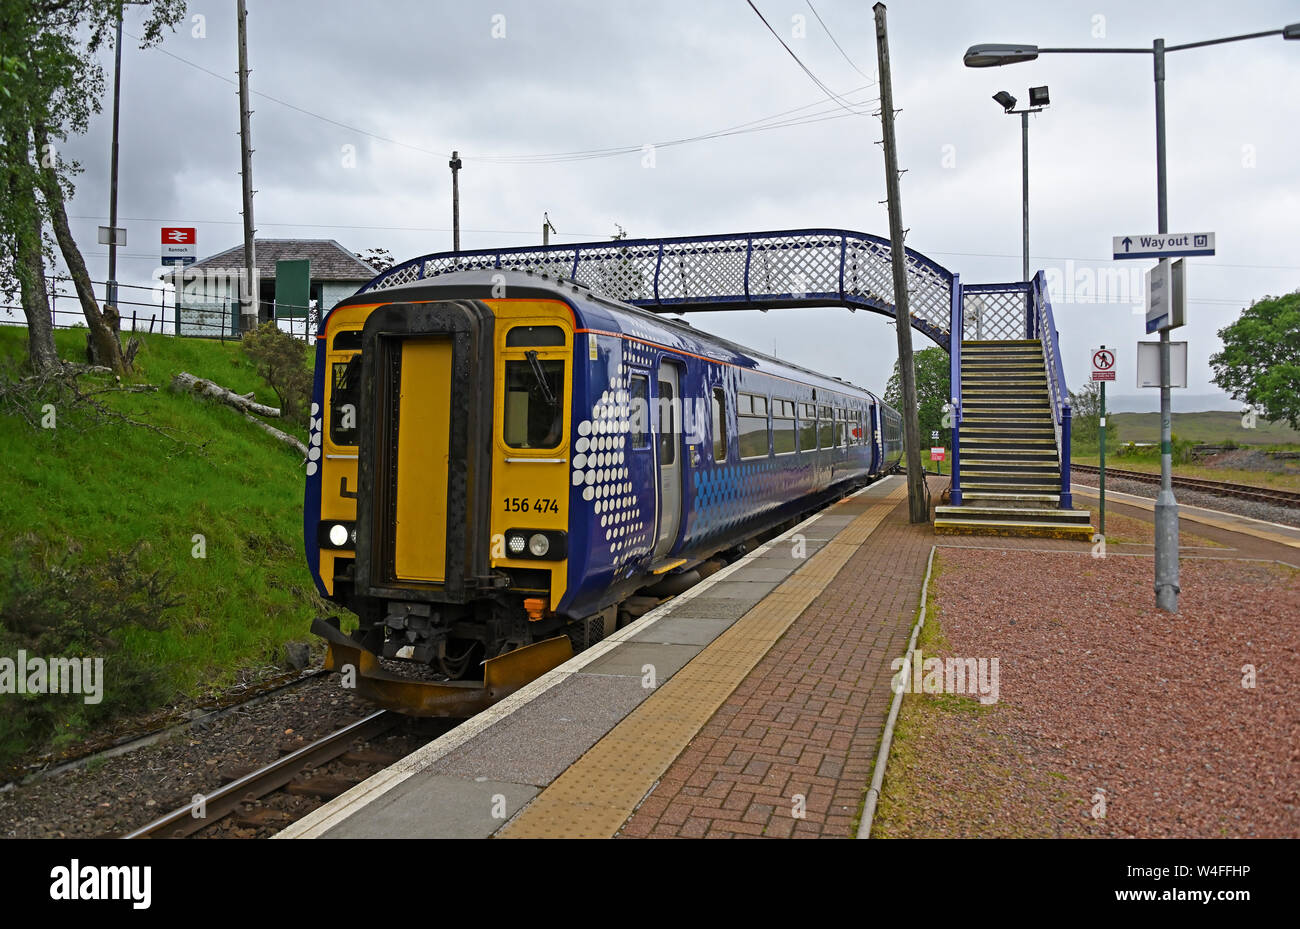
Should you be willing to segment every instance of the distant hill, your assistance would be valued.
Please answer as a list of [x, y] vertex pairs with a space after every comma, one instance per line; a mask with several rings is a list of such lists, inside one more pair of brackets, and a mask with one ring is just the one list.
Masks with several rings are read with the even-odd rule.
[[[1230, 440], [1243, 445], [1300, 444], [1300, 433], [1283, 423], [1271, 423], [1259, 419], [1254, 429], [1244, 429], [1240, 413], [1223, 411], [1204, 411], [1189, 413], [1174, 412], [1172, 416], [1172, 431], [1178, 438], [1206, 444], [1224, 443]], [[1121, 442], [1159, 442], [1159, 413], [1120, 413], [1108, 415], [1108, 423], [1118, 427]]]
[[[1190, 394], [1181, 389], [1176, 389], [1171, 392], [1173, 412], [1228, 411], [1236, 412], [1245, 408], [1245, 404], [1221, 393]], [[1159, 410], [1159, 392], [1155, 389], [1147, 389], [1135, 394], [1125, 394], [1116, 392], [1113, 385], [1108, 389], [1107, 404], [1108, 410], [1117, 414], [1123, 412], [1146, 412]]]

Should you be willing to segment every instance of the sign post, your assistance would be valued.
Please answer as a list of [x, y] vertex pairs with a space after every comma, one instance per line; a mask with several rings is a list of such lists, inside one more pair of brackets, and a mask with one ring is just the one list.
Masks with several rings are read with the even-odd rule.
[[1116, 361], [1114, 352], [1103, 345], [1092, 353], [1092, 381], [1100, 383], [1099, 435], [1100, 439], [1099, 458], [1099, 495], [1100, 501], [1099, 534], [1105, 539], [1105, 486], [1106, 444], [1106, 383], [1116, 379], [1115, 365]]

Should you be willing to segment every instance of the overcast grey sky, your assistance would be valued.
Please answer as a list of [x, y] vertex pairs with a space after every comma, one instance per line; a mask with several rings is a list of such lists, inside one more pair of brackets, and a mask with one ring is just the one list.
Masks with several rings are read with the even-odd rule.
[[[259, 237], [331, 237], [355, 251], [384, 246], [400, 259], [451, 248], [448, 152], [460, 150], [463, 248], [539, 244], [542, 212], [548, 210], [561, 243], [607, 238], [619, 223], [634, 237], [835, 226], [887, 236], [879, 119], [847, 115], [804, 74], [742, 0], [447, 2], [248, 0], [251, 89], [317, 116], [256, 96], [253, 117], [255, 212]], [[995, 69], [964, 69], [961, 55], [971, 43], [1020, 41], [1047, 46], [1147, 46], [1159, 35], [1171, 44], [1276, 28], [1300, 19], [1295, 2], [896, 2], [889, 20], [907, 244], [975, 283], [1020, 277], [1020, 138], [1018, 117], [1005, 116], [989, 97], [1002, 88], [1025, 101], [1029, 85], [1049, 84], [1053, 105], [1030, 122], [1032, 268], [1054, 270], [1062, 282], [1052, 294], [1071, 387], [1084, 382], [1090, 350], [1101, 343], [1120, 348], [1118, 393], [1134, 393], [1134, 343], [1144, 336], [1132, 293], [1073, 294], [1100, 272], [1128, 264], [1139, 278], [1150, 262], [1108, 262], [1111, 235], [1155, 231], [1154, 108], [1149, 56], [1045, 55], [1035, 62]], [[1190, 324], [1174, 336], [1190, 342], [1189, 394], [1213, 393], [1207, 359], [1219, 346], [1215, 333], [1253, 299], [1300, 288], [1300, 118], [1300, 44], [1277, 37], [1172, 54], [1167, 65], [1170, 231], [1217, 231], [1217, 257], [1189, 259]], [[119, 213], [130, 240], [119, 259], [119, 280], [147, 284], [155, 270], [160, 225], [197, 225], [201, 256], [241, 242], [234, 2], [192, 2], [185, 23], [156, 50], [124, 42]], [[881, 391], [896, 352], [892, 327], [878, 314], [823, 310], [701, 315], [695, 325]], [[878, 96], [872, 10], [866, 0], [813, 0], [850, 64], [801, 0], [756, 0], [756, 5], [817, 77], [839, 93], [867, 102]], [[106, 276], [106, 248], [96, 244], [96, 225], [107, 223], [110, 100], [86, 136], [69, 140], [64, 153], [85, 166], [69, 213], [94, 278]], [[644, 167], [640, 145], [716, 131], [804, 106], [797, 114], [844, 117], [657, 149], [653, 168]], [[616, 157], [537, 164], [503, 158], [616, 147], [638, 149]], [[138, 36], [141, 13], [129, 10], [126, 30]]]

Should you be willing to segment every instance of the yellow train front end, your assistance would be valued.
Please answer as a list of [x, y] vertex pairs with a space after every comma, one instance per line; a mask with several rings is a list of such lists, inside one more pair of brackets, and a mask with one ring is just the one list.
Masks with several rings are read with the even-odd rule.
[[573, 380], [574, 315], [566, 302], [542, 295], [496, 296], [487, 281], [472, 284], [407, 286], [351, 298], [332, 310], [322, 327], [305, 525], [308, 551], [322, 594], [358, 615], [358, 629], [344, 634], [336, 618], [318, 620], [312, 628], [330, 643], [327, 664], [373, 703], [415, 715], [471, 715], [572, 655], [567, 619], [554, 610], [565, 594], [568, 572], [568, 476]]

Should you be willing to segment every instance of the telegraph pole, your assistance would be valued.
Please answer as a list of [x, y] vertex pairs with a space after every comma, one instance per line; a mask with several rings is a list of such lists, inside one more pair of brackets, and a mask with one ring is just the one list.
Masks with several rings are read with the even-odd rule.
[[115, 311], [113, 328], [117, 330], [120, 326], [120, 314], [116, 313], [118, 309], [116, 266], [118, 237], [117, 232], [118, 171], [119, 143], [120, 79], [122, 30], [122, 11], [119, 7], [116, 29], [111, 164], [109, 224], [110, 232], [108, 263], [108, 279], [105, 286], [105, 303], [113, 306]]
[[240, 331], [246, 333], [257, 329], [259, 315], [260, 290], [256, 270], [255, 237], [251, 167], [251, 113], [249, 97], [245, 0], [237, 0], [238, 45], [241, 160], [245, 270], [246, 277], [241, 310]]
[[[881, 112], [892, 261], [898, 356], [902, 393], [905, 455], [909, 495], [909, 515], [911, 523], [929, 522], [929, 515], [925, 492], [925, 477], [920, 457], [918, 409], [916, 392], [900, 196], [885, 5], [878, 2], [874, 6], [881, 101]], [[952, 333], [951, 338], [960, 338], [960, 333]]]
[[459, 253], [460, 247], [459, 197], [458, 192], [458, 173], [463, 164], [457, 151], [453, 151], [449, 164], [452, 174], [453, 237], [453, 250]]
[[549, 246], [549, 236], [551, 232], [556, 231], [549, 219], [548, 213], [544, 212], [544, 220], [542, 228], [543, 242], [543, 246], [545, 247]]

